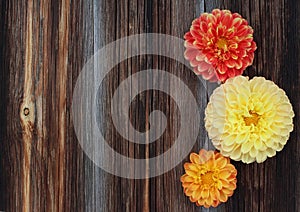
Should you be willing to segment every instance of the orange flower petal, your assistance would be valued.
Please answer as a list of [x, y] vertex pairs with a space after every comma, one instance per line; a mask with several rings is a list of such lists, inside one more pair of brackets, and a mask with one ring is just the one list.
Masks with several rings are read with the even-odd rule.
[[181, 180], [185, 195], [189, 197], [191, 202], [195, 202], [197, 206], [201, 206], [208, 207], [212, 206], [215, 207], [222, 202], [232, 195], [236, 187], [236, 176], [237, 172], [234, 166], [230, 162], [229, 158], [226, 158], [219, 153], [212, 151], [208, 151], [201, 149], [198, 154], [192, 152], [190, 156], [191, 163], [184, 163], [185, 173], [180, 179]]

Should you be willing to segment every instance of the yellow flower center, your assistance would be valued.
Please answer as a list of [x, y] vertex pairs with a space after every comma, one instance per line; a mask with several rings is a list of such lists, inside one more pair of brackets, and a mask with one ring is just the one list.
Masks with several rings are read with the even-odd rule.
[[207, 172], [206, 173], [201, 175], [201, 180], [204, 185], [208, 185], [209, 186], [213, 184], [214, 182], [213, 176], [213, 172], [209, 171]]
[[228, 41], [224, 38], [220, 38], [216, 43], [217, 48], [220, 49], [224, 49], [222, 50], [227, 51], [227, 49]]
[[246, 126], [251, 126], [249, 125], [254, 124], [256, 126], [261, 116], [255, 112], [253, 111], [249, 111], [249, 112], [251, 116], [249, 117], [243, 117], [244, 119], [244, 123], [245, 121]]

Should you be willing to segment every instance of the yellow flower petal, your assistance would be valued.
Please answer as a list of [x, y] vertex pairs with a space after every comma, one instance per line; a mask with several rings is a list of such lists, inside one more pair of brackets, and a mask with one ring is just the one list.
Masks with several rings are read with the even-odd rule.
[[[275, 83], [262, 77], [255, 77], [249, 81], [249, 77], [238, 76], [228, 80], [214, 91], [210, 98], [209, 107], [205, 111], [205, 126], [209, 136], [216, 148], [223, 154], [237, 161], [241, 160], [246, 163], [250, 163], [255, 161], [260, 162], [265, 161], [267, 157], [273, 157], [277, 151], [281, 151], [288, 139], [290, 134], [294, 127], [293, 122], [294, 113], [290, 102], [284, 91], [278, 87]], [[221, 108], [226, 109], [222, 116], [215, 112]]]
[[247, 141], [243, 143], [241, 148], [241, 152], [244, 154], [249, 152], [251, 149], [253, 145], [253, 144], [254, 143], [250, 142]]

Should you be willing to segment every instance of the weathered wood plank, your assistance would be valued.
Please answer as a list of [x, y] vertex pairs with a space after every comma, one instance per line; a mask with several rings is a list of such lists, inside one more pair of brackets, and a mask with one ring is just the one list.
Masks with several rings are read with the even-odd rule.
[[[73, 132], [69, 110], [72, 94], [72, 88], [76, 82], [66, 78], [68, 74], [76, 79], [81, 66], [82, 57], [80, 43], [74, 48], [74, 37], [81, 36], [80, 20], [77, 16], [80, 12], [80, 4], [72, 4], [66, 1], [61, 2], [51, 1], [0, 1], [4, 12], [0, 14], [6, 20], [1, 31], [4, 45], [3, 50], [4, 54], [1, 65], [1, 75], [4, 79], [5, 91], [5, 120], [1, 123], [1, 127], [4, 131], [4, 138], [1, 137], [2, 165], [1, 178], [4, 182], [1, 209], [8, 211], [62, 211], [79, 210], [84, 204], [82, 192], [84, 187], [82, 173], [82, 154]], [[71, 19], [75, 24], [71, 26], [67, 24]]]

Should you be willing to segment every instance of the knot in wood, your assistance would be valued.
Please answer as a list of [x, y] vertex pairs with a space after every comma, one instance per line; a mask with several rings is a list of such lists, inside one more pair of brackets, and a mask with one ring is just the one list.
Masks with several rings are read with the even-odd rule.
[[24, 115], [27, 116], [28, 116], [30, 112], [29, 108], [25, 107], [23, 111]]

